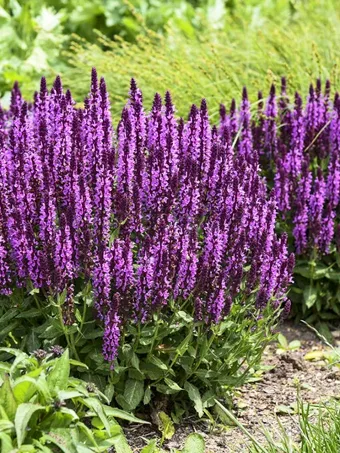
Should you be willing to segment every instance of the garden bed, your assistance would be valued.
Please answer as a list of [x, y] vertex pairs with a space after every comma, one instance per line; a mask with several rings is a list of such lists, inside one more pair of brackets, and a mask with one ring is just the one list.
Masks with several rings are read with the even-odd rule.
[[[287, 338], [288, 342], [296, 340], [301, 342], [299, 349], [287, 351], [281, 354], [277, 353], [278, 346], [273, 344], [268, 347], [263, 358], [263, 366], [274, 367], [266, 372], [262, 379], [255, 383], [246, 385], [240, 389], [234, 400], [234, 409], [240, 421], [256, 439], [263, 440], [262, 426], [273, 434], [280, 433], [278, 419], [294, 439], [299, 439], [298, 416], [294, 410], [297, 399], [297, 387], [304, 402], [314, 403], [325, 402], [332, 398], [339, 397], [340, 369], [323, 360], [312, 361], [305, 358], [307, 354], [313, 353], [319, 360], [322, 356], [314, 351], [322, 351], [328, 349], [312, 331], [302, 324], [297, 325], [288, 322], [280, 326], [280, 332]], [[248, 438], [239, 428], [232, 426], [217, 426], [213, 431], [207, 423], [198, 421], [194, 419], [185, 419], [177, 429], [175, 435], [164, 447], [168, 451], [182, 446], [187, 435], [193, 432], [198, 432], [206, 439], [207, 453], [247, 452]], [[133, 450], [137, 452], [145, 444], [145, 440], [157, 436], [157, 429], [144, 426], [127, 428], [126, 433]]]

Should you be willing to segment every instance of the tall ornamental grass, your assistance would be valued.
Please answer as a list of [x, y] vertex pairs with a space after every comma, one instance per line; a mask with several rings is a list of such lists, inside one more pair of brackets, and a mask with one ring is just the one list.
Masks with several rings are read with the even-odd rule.
[[[235, 125], [240, 131], [238, 148], [234, 146], [233, 132], [210, 126], [206, 101], [202, 100], [200, 107], [193, 105], [187, 120], [177, 119], [169, 91], [163, 99], [156, 93], [151, 111], [144, 110], [141, 92], [132, 79], [129, 100], [124, 109], [116, 132], [111, 123], [109, 99], [104, 78], [99, 81], [93, 68], [90, 95], [84, 100], [84, 109], [77, 109], [70, 91], [64, 91], [59, 76], [49, 92], [44, 77], [31, 105], [24, 101], [17, 86], [13, 88], [10, 110], [1, 113], [0, 158], [0, 288], [4, 320], [14, 322], [6, 342], [21, 341], [29, 349], [66, 341], [74, 358], [81, 358], [94, 373], [109, 377], [109, 392], [123, 408], [133, 410], [142, 401], [148, 405], [153, 394], [172, 394], [181, 403], [186, 392], [200, 415], [213, 403], [213, 397], [242, 382], [258, 364], [263, 348], [271, 337], [271, 329], [282, 310], [286, 315], [291, 307], [286, 295], [295, 258], [287, 252], [287, 234], [279, 236], [275, 233], [277, 210], [274, 194], [268, 196], [264, 181], [259, 174], [258, 154], [250, 139], [250, 104], [245, 94]], [[28, 325], [15, 324], [19, 316], [28, 318]]]
[[218, 104], [239, 96], [243, 86], [248, 87], [251, 98], [255, 97], [259, 87], [269, 90], [271, 83], [279, 81], [281, 76], [286, 75], [291, 90], [307, 90], [309, 84], [317, 78], [330, 79], [335, 89], [339, 88], [339, 65], [340, 11], [336, 0], [312, 0], [307, 2], [298, 1], [232, 2], [234, 7], [226, 13], [221, 26], [217, 29], [208, 20], [196, 36], [181, 33], [171, 27], [165, 36], [148, 31], [137, 39], [137, 43], [129, 43], [119, 38], [111, 39], [103, 35], [97, 44], [89, 43], [80, 39], [76, 40], [69, 55], [70, 62], [75, 68], [65, 72], [64, 82], [78, 95], [83, 97], [87, 91], [87, 73], [93, 65], [104, 75], [114, 104], [112, 112], [117, 119], [125, 102], [129, 79], [134, 76], [142, 88], [146, 103], [149, 109], [155, 91], [171, 90], [174, 100], [181, 115], [186, 115], [188, 106], [191, 102], [199, 103], [202, 97], [206, 98], [214, 119], [218, 116]]

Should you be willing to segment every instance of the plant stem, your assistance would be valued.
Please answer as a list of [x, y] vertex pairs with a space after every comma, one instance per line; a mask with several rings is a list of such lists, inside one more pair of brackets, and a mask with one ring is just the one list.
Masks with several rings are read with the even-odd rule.
[[82, 335], [82, 330], [85, 322], [87, 309], [87, 305], [86, 301], [87, 291], [83, 294], [84, 302], [84, 304], [82, 316], [81, 321], [79, 328], [79, 331], [75, 341], [75, 345], [77, 344], [79, 340]]
[[57, 307], [58, 305], [58, 314], [59, 322], [66, 340], [68, 346], [70, 350], [74, 356], [79, 362], [81, 360], [80, 359], [76, 350], [74, 338], [74, 334], [69, 335], [67, 331], [67, 327], [65, 325], [63, 320], [62, 309], [60, 304], [58, 300]]
[[157, 322], [155, 331], [152, 341], [149, 351], [148, 355], [149, 357], [152, 353], [156, 339], [158, 334], [159, 328], [159, 322], [158, 313], [157, 316]]
[[138, 349], [140, 337], [141, 337], [141, 329], [140, 322], [138, 322], [137, 329], [137, 334], [134, 344], [133, 350], [136, 351]]

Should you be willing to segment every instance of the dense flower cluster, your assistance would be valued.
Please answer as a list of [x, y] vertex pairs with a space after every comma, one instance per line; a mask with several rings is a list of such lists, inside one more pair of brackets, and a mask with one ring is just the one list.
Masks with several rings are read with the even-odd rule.
[[[223, 112], [220, 129], [210, 126], [206, 102], [192, 106], [188, 120], [177, 119], [170, 94], [166, 92], [165, 101], [156, 93], [151, 113], [144, 112], [141, 92], [132, 79], [129, 101], [123, 111], [116, 133], [112, 129], [108, 96], [104, 80], [99, 81], [93, 69], [90, 95], [85, 100], [83, 108], [77, 108], [69, 90], [64, 93], [59, 76], [49, 92], [44, 78], [31, 106], [23, 101], [17, 86], [13, 90], [10, 110], [0, 115], [0, 293], [9, 294], [14, 287], [32, 286], [50, 294], [65, 293], [64, 323], [73, 323], [73, 301], [75, 284], [80, 279], [91, 281], [98, 315], [104, 325], [104, 355], [110, 361], [116, 356], [121, 324], [127, 319], [144, 322], [152, 313], [165, 308], [171, 299], [178, 303], [190, 299], [196, 318], [207, 323], [217, 323], [228, 314], [236, 295], [242, 303], [251, 293], [257, 308], [262, 309], [270, 300], [276, 307], [283, 301], [289, 309], [285, 296], [294, 264], [294, 256], [288, 256], [286, 235], [278, 237], [274, 231], [277, 208], [273, 193], [268, 199], [265, 183], [259, 175], [258, 153], [252, 135], [249, 102], [245, 91], [239, 115], [233, 105], [230, 117]], [[272, 147], [272, 137], [275, 132], [275, 125], [266, 123], [264, 135]], [[232, 144], [238, 129], [241, 133], [237, 153]], [[298, 111], [292, 121], [297, 130]]]
[[266, 102], [259, 92], [257, 111], [250, 122], [249, 105], [245, 95], [238, 113], [238, 118], [243, 119], [244, 125], [243, 130], [235, 129], [235, 102], [231, 106], [230, 113], [226, 114], [225, 106], [221, 106], [220, 135], [231, 134], [233, 141], [236, 137], [236, 147], [240, 153], [246, 150], [250, 155], [255, 151], [263, 160], [262, 169], [273, 183], [277, 206], [283, 218], [290, 218], [297, 254], [309, 253], [313, 250], [323, 253], [328, 253], [332, 240], [339, 242], [336, 223], [336, 213], [340, 197], [340, 98], [337, 93], [332, 103], [330, 99], [330, 83], [326, 82], [324, 92], [319, 79], [315, 87], [311, 86], [305, 108], [299, 94], [295, 93], [294, 104], [290, 104], [286, 91], [286, 81], [283, 77], [280, 96], [276, 95], [274, 85]]

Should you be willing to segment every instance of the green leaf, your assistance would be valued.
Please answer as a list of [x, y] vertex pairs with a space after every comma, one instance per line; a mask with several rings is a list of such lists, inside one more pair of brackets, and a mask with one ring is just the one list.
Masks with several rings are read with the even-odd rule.
[[275, 413], [280, 414], [287, 414], [289, 415], [294, 414], [295, 411], [294, 410], [292, 407], [285, 405], [279, 405], [275, 407]]
[[70, 373], [70, 369], [69, 354], [68, 349], [66, 349], [60, 358], [56, 362], [52, 370], [47, 377], [47, 381], [49, 389], [53, 394], [57, 394], [61, 390], [66, 390]]
[[312, 286], [307, 286], [304, 290], [303, 294], [305, 305], [306, 303], [307, 308], [311, 308], [315, 303], [316, 302], [318, 293], [316, 288]]
[[193, 322], [193, 317], [184, 311], [179, 311], [177, 314], [178, 316], [186, 322], [189, 323]]
[[281, 348], [287, 349], [288, 347], [288, 343], [286, 338], [283, 334], [279, 333], [278, 336], [278, 341], [280, 345], [281, 346], [283, 347]]
[[77, 426], [84, 434], [93, 445], [94, 447], [98, 447], [93, 431], [89, 428], [83, 423], [78, 421]]
[[148, 405], [150, 403], [152, 394], [151, 390], [152, 389], [148, 386], [145, 391], [144, 395], [143, 402], [144, 405]]
[[128, 377], [132, 379], [135, 379], [143, 381], [145, 380], [145, 376], [141, 371], [134, 368], [130, 368], [128, 372]]
[[77, 420], [79, 420], [79, 416], [77, 414], [74, 410], [67, 407], [62, 407], [59, 411], [60, 414], [63, 414], [68, 416], [72, 421]]
[[143, 398], [144, 392], [144, 382], [139, 380], [129, 379], [125, 382], [124, 397], [131, 410], [133, 410], [139, 405]]
[[321, 336], [325, 337], [327, 341], [331, 343], [334, 341], [333, 338], [333, 337], [327, 323], [323, 322], [321, 322], [316, 325], [318, 331]]
[[320, 279], [326, 277], [328, 272], [329, 272], [329, 267], [319, 263], [314, 268], [311, 266], [307, 264], [308, 265], [297, 265], [294, 269], [294, 273], [302, 276], [306, 278], [315, 280]]
[[37, 334], [34, 329], [32, 329], [27, 338], [27, 351], [31, 353], [37, 349], [39, 349], [41, 345], [41, 343], [39, 339]]
[[71, 399], [84, 396], [84, 393], [81, 392], [76, 390], [62, 390], [57, 393], [57, 396], [58, 400], [63, 401], [69, 399]]
[[[76, 449], [77, 453], [93, 453], [94, 450], [91, 448], [85, 447], [84, 445], [80, 444], [76, 444]], [[98, 448], [97, 446], [96, 452], [102, 452], [103, 450]]]
[[79, 361], [73, 359], [69, 359], [69, 361], [70, 365], [80, 367], [82, 368], [89, 369], [87, 365]]
[[77, 453], [75, 445], [72, 438], [71, 432], [69, 429], [61, 428], [56, 428], [43, 436], [44, 440], [46, 440], [54, 444], [58, 447], [65, 453]]
[[151, 363], [142, 361], [140, 365], [141, 370], [146, 376], [152, 380], [156, 380], [161, 378], [162, 376], [163, 378], [164, 373], [160, 368]]
[[35, 308], [31, 308], [31, 309], [18, 314], [16, 317], [17, 318], [25, 318], [25, 319], [33, 317], [37, 317], [42, 314], [40, 310]]
[[152, 439], [148, 444], [148, 445], [144, 447], [141, 451], [141, 453], [158, 453], [159, 451], [158, 447], [157, 446], [157, 441], [156, 439]]
[[162, 384], [157, 384], [156, 387], [157, 392], [168, 395], [170, 395], [178, 393], [178, 390], [174, 390], [167, 386], [168, 385]]
[[28, 376], [21, 376], [23, 377], [17, 379], [14, 384], [13, 387], [13, 393], [15, 398], [18, 403], [24, 403], [29, 401], [37, 390], [38, 385], [36, 380]]
[[16, 357], [24, 355], [27, 359], [28, 357], [29, 356], [21, 351], [21, 350], [13, 348], [1, 347], [0, 348], [0, 352], [5, 352], [12, 355], [16, 356]]
[[294, 340], [289, 343], [289, 349], [291, 350], [295, 350], [300, 348], [301, 346], [301, 342], [298, 340]]
[[6, 326], [7, 327], [9, 325], [9, 321], [16, 317], [20, 312], [19, 311], [17, 308], [13, 308], [6, 311], [6, 312], [0, 319], [0, 333], [2, 334]]
[[194, 402], [194, 406], [200, 418], [201, 417], [202, 417], [204, 412], [203, 409], [203, 405], [199, 391], [197, 387], [187, 381], [186, 383], [185, 381], [184, 387], [185, 389], [188, 393], [189, 398]]
[[13, 446], [14, 448], [10, 435], [6, 434], [8, 433], [1, 432], [0, 433], [1, 449], [1, 453], [12, 453], [14, 450]]
[[10, 364], [9, 364], [5, 362], [0, 362], [0, 371], [3, 372], [8, 373], [10, 372], [10, 368], [11, 368]]
[[148, 358], [149, 361], [157, 367], [161, 369], [166, 371], [168, 369], [167, 365], [154, 355], [150, 355]]
[[46, 376], [44, 372], [39, 376], [39, 377], [37, 380], [37, 386], [39, 393], [43, 396], [44, 400], [48, 403], [52, 401], [52, 397], [46, 380]]
[[8, 420], [7, 420], [0, 419], [0, 432], [5, 432], [3, 431], [11, 430], [14, 426], [12, 422]]
[[14, 420], [17, 408], [17, 403], [14, 396], [11, 386], [10, 379], [8, 374], [5, 374], [3, 378], [4, 381], [0, 389], [0, 404], [4, 409], [9, 419], [9, 420], [13, 421]]
[[204, 453], [205, 451], [205, 444], [204, 440], [202, 436], [196, 433], [191, 433], [187, 438], [185, 442], [184, 449], [183, 447], [182, 453], [194, 453], [192, 452], [199, 453]]
[[86, 406], [93, 410], [100, 419], [104, 425], [107, 432], [110, 433], [110, 425], [108, 420], [105, 414], [103, 405], [97, 399], [93, 397], [92, 397], [87, 398], [82, 400]]
[[101, 430], [105, 427], [103, 423], [100, 419], [99, 417], [93, 417], [91, 422], [92, 426], [100, 430]]
[[329, 270], [326, 275], [327, 278], [333, 281], [340, 282], [340, 272], [336, 271], [333, 269], [329, 269]]
[[115, 398], [117, 402], [123, 409], [127, 411], [131, 410], [130, 407], [125, 398], [122, 394], [117, 394]]
[[27, 427], [30, 420], [32, 416], [36, 411], [44, 409], [44, 407], [38, 404], [28, 403], [23, 403], [18, 406], [15, 417], [15, 427], [18, 445], [20, 447], [24, 440], [27, 433]]
[[179, 391], [183, 390], [177, 383], [168, 378], [165, 378], [164, 380], [167, 386], [173, 390], [178, 392]]
[[132, 352], [131, 357], [131, 364], [135, 369], [139, 370], [140, 362], [138, 357], [136, 353], [134, 352]]
[[121, 432], [119, 435], [117, 435], [110, 439], [108, 440], [111, 440], [114, 446], [116, 453], [133, 453], [129, 446], [125, 437]]
[[181, 343], [176, 350], [177, 354], [178, 354], [181, 356], [186, 352], [188, 345], [190, 342], [193, 334], [192, 329], [191, 329], [188, 334]]
[[161, 411], [158, 415], [160, 421], [160, 425], [159, 428], [162, 434], [163, 438], [170, 440], [173, 436], [175, 434], [175, 430], [174, 425], [171, 419], [165, 412]]
[[105, 388], [105, 389], [104, 393], [109, 403], [111, 402], [114, 395], [114, 385], [112, 383], [108, 383]]
[[111, 417], [117, 418], [129, 421], [133, 423], [148, 424], [150, 424], [150, 422], [141, 419], [127, 412], [117, 408], [114, 408], [110, 406], [103, 405], [104, 411], [106, 415], [106, 416]]

